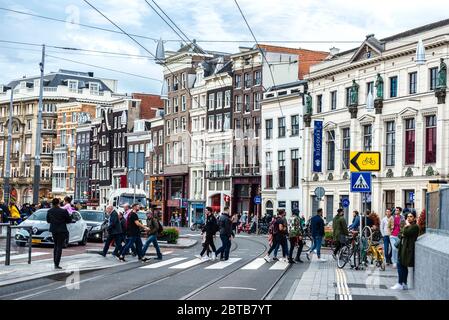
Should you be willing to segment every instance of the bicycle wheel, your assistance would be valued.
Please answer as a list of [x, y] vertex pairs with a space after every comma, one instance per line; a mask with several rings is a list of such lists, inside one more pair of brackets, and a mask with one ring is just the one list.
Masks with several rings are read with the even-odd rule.
[[362, 230], [362, 238], [368, 239], [372, 240], [372, 234], [373, 234], [372, 230], [369, 226], [365, 226]]
[[359, 245], [355, 246], [353, 250], [351, 267], [357, 269], [359, 268], [361, 263], [360, 250]]
[[350, 247], [346, 246], [342, 248], [341, 249], [337, 254], [337, 265], [340, 269], [344, 267], [350, 259], [352, 253]]
[[307, 235], [303, 237], [303, 251], [309, 251], [311, 247], [312, 249], [313, 243], [313, 239], [309, 236]]

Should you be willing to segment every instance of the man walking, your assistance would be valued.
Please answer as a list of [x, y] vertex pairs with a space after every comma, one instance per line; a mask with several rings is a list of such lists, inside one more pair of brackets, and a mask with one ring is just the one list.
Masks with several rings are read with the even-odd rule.
[[52, 234], [54, 245], [54, 265], [55, 269], [63, 269], [59, 266], [61, 258], [64, 243], [69, 236], [69, 234], [66, 223], [72, 223], [72, 220], [67, 210], [60, 208], [60, 200], [57, 198], [53, 198], [52, 203], [53, 207], [48, 210], [46, 219], [50, 226], [49, 230]]
[[335, 260], [336, 258], [338, 253], [344, 243], [346, 243], [346, 237], [349, 235], [346, 221], [344, 217], [344, 211], [341, 207], [337, 210], [337, 214], [334, 218], [332, 228], [333, 226], [333, 239], [336, 245], [332, 255]]
[[[303, 262], [300, 258], [302, 251], [303, 247], [302, 234], [302, 229], [300, 224], [299, 211], [293, 209], [292, 216], [289, 220], [289, 228], [288, 226], [290, 244], [289, 257], [289, 263], [294, 263], [298, 262], [303, 263]], [[298, 249], [295, 260], [293, 260], [293, 253], [296, 246], [298, 244]]]
[[157, 240], [157, 236], [160, 231], [159, 228], [158, 214], [157, 211], [154, 211], [150, 213], [150, 217], [147, 221], [147, 226], [149, 229], [148, 233], [148, 237], [143, 247], [142, 252], [142, 256], [144, 257], [148, 248], [150, 244], [153, 244], [156, 250], [157, 256], [156, 260], [162, 260], [162, 254], [159, 247]]
[[273, 234], [273, 242], [269, 250], [264, 258], [268, 262], [270, 262], [270, 255], [272, 251], [277, 249], [279, 245], [282, 247], [283, 257], [283, 261], [287, 263], [287, 256], [288, 252], [287, 241], [286, 237], [288, 233], [286, 220], [285, 219], [285, 210], [280, 210], [277, 217], [275, 222], [274, 222], [272, 234]]
[[149, 259], [143, 259], [142, 250], [142, 241], [140, 235], [140, 229], [144, 229], [148, 231], [150, 229], [143, 225], [140, 221], [137, 214], [140, 206], [138, 203], [132, 205], [132, 211], [129, 213], [126, 225], [127, 225], [127, 229], [126, 233], [128, 238], [127, 239], [125, 247], [122, 250], [120, 255], [119, 260], [126, 262], [124, 257], [128, 252], [129, 248], [134, 244], [136, 245], [136, 251], [138, 258], [144, 262]]
[[231, 220], [229, 216], [229, 207], [225, 207], [223, 213], [220, 217], [218, 222], [220, 234], [220, 238], [222, 242], [222, 246], [216, 251], [216, 256], [220, 255], [220, 260], [222, 260], [224, 254], [224, 260], [228, 260], [231, 246], [231, 236], [234, 236], [232, 229], [232, 224]]
[[384, 255], [386, 264], [389, 265], [393, 262], [391, 260], [392, 256], [392, 252], [390, 249], [390, 239], [392, 228], [393, 224], [394, 225], [392, 216], [391, 209], [387, 209], [386, 214], [383, 218], [381, 222], [380, 230], [382, 234], [383, 238], [384, 248]]
[[107, 228], [108, 232], [108, 236], [105, 242], [105, 244], [101, 255], [105, 257], [107, 255], [111, 242], [114, 241], [116, 247], [114, 251], [117, 258], [119, 256], [117, 252], [120, 252], [122, 248], [121, 243], [121, 239], [122, 229], [120, 221], [118, 214], [112, 205], [107, 205], [106, 212], [109, 217], [109, 223]]
[[309, 252], [307, 253], [306, 254], [308, 260], [311, 260], [314, 249], [315, 250], [317, 254], [318, 260], [324, 262], [327, 260], [325, 259], [321, 259], [321, 252], [320, 252], [323, 236], [324, 238], [324, 222], [322, 218], [323, 210], [319, 208], [316, 215], [311, 219], [311, 230], [313, 241], [313, 245]]
[[204, 253], [208, 250], [209, 246], [212, 250], [214, 254], [214, 256], [211, 260], [215, 260], [217, 256], [217, 251], [214, 244], [213, 238], [218, 230], [218, 226], [217, 221], [215, 217], [212, 213], [212, 208], [210, 207], [206, 207], [206, 221], [205, 225], [202, 230], [202, 233], [206, 233], [205, 237], [205, 241], [203, 245], [203, 248], [200, 254], [200, 255], [195, 256], [202, 260], [203, 258]]

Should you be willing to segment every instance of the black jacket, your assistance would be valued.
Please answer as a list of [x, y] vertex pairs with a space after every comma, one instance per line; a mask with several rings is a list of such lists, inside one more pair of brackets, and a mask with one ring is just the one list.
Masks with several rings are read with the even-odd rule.
[[68, 230], [66, 224], [72, 222], [72, 220], [70, 216], [67, 211], [67, 210], [60, 208], [52, 208], [48, 210], [47, 217], [47, 221], [50, 225], [50, 227], [49, 231], [53, 233], [68, 233]]
[[220, 235], [225, 235], [229, 237], [231, 237], [232, 233], [232, 224], [231, 220], [228, 215], [224, 214], [223, 213], [220, 217], [218, 224], [219, 224], [220, 231]]
[[126, 219], [122, 217], [120, 220], [121, 230], [122, 230], [121, 234], [124, 235], [126, 232]]
[[109, 219], [108, 232], [111, 235], [115, 235], [123, 233], [121, 224], [119, 220], [118, 213], [114, 210], [113, 210], [110, 215]]
[[[211, 215], [207, 217], [205, 226], [203, 227], [202, 231], [207, 233], [205, 234], [207, 235], [215, 235], [218, 230], [218, 226], [216, 218], [215, 219], [214, 215]], [[232, 225], [232, 220], [231, 222], [231, 227]]]

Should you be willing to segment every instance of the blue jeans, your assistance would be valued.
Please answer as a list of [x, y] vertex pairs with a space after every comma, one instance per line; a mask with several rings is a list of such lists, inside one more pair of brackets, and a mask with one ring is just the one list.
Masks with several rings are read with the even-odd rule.
[[222, 246], [216, 251], [216, 255], [220, 254], [220, 257], [223, 258], [223, 253], [224, 255], [225, 260], [229, 259], [229, 255], [231, 246], [231, 241], [228, 236], [224, 235], [220, 235], [220, 238], [222, 242]]
[[399, 261], [397, 264], [397, 268], [399, 280], [398, 283], [401, 284], [407, 284], [408, 273], [408, 269], [405, 265], [404, 267]]
[[132, 237], [128, 237], [127, 240], [125, 247], [122, 250], [120, 255], [124, 257], [128, 252], [128, 251], [134, 243], [136, 246], [136, 254], [138, 255], [139, 259], [142, 259], [143, 255], [142, 254], [142, 241], [140, 237], [141, 236], [130, 236]]
[[314, 237], [313, 238], [313, 245], [309, 252], [311, 253], [312, 251], [316, 249], [316, 252], [319, 259], [320, 257], [320, 251], [323, 237], [321, 236], [316, 236]]
[[149, 236], [144, 245], [142, 251], [142, 256], [145, 256], [146, 252], [148, 248], [151, 243], [153, 244], [156, 250], [157, 256], [160, 260], [162, 257], [162, 256], [157, 240], [157, 235], [152, 235], [150, 236]]
[[392, 262], [395, 264], [399, 263], [398, 262], [398, 250], [395, 245], [398, 241], [399, 243], [399, 238], [396, 236], [390, 236], [390, 240], [392, 249]]
[[391, 263], [392, 257], [392, 252], [390, 249], [390, 236], [385, 236], [383, 237], [384, 247], [384, 255], [386, 263]]

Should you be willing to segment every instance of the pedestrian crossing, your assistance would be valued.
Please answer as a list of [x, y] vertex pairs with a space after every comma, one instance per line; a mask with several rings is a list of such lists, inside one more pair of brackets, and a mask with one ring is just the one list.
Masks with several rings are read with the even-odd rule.
[[[177, 257], [146, 265], [139, 268], [140, 269], [157, 269], [165, 267], [169, 269], [181, 270], [204, 264], [204, 270], [221, 270], [234, 265], [242, 260], [242, 258], [236, 257], [231, 257], [225, 261], [204, 260], [190, 256], [188, 257]], [[245, 264], [240, 268], [241, 270], [252, 271], [263, 268], [268, 270], [279, 271], [285, 270], [289, 266], [288, 262], [280, 261], [273, 263], [268, 263], [262, 258], [257, 258]]]
[[[28, 253], [24, 254], [22, 254], [12, 255], [10, 256], [10, 260], [14, 260], [27, 259], [28, 257]], [[40, 252], [32, 252], [31, 256], [34, 257], [45, 255], [49, 255], [52, 253]], [[6, 257], [4, 256], [2, 257], [0, 257], [0, 263], [5, 262]]]

